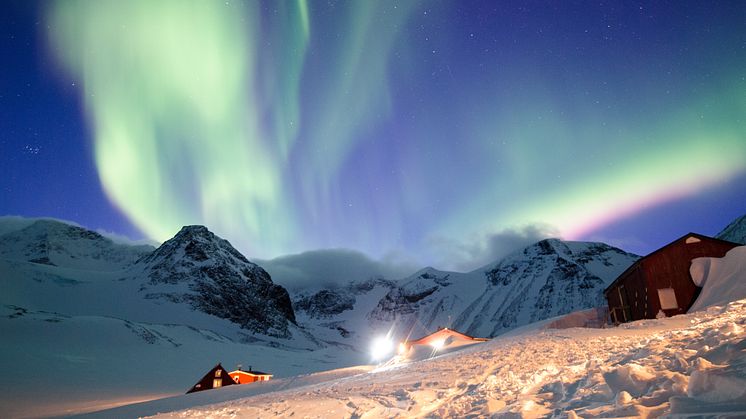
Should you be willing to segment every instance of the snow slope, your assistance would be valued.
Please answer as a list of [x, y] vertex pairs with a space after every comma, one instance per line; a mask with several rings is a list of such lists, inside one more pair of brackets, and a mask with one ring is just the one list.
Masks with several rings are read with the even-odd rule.
[[[119, 410], [100, 412], [93, 417], [143, 416], [180, 408], [156, 417], [311, 417], [487, 417], [617, 417], [621, 416], [652, 417], [668, 414], [683, 416], [711, 414], [715, 417], [742, 417], [746, 411], [746, 299], [700, 312], [664, 319], [640, 321], [606, 329], [524, 330], [521, 334], [506, 335], [462, 350], [426, 360], [384, 367], [368, 372], [330, 380], [320, 376], [316, 379], [307, 377], [300, 387], [284, 386], [263, 389], [243, 387], [212, 390], [195, 399], [190, 395], [125, 407]], [[202, 405], [210, 401], [220, 403]]]
[[0, 308], [0, 367], [5, 372], [0, 378], [0, 417], [6, 418], [43, 416], [102, 409], [112, 405], [182, 394], [216, 363], [221, 361], [226, 368], [233, 368], [238, 364], [251, 365], [284, 377], [335, 367], [341, 362], [349, 365], [359, 361], [353, 352], [328, 347], [312, 351], [283, 347], [272, 348], [261, 342], [247, 343], [209, 329], [193, 327], [187, 324], [140, 322], [102, 315], [72, 315], [3, 304]]

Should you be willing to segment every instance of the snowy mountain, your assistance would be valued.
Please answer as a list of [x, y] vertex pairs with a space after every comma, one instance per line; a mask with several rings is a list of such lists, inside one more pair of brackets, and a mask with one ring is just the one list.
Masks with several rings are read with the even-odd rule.
[[746, 215], [743, 215], [732, 222], [719, 233], [716, 236], [716, 238], [736, 243], [742, 244], [746, 244]]
[[547, 239], [529, 246], [510, 255], [502, 260], [468, 273], [447, 272], [426, 268], [403, 280], [381, 299], [369, 316], [372, 321], [397, 324], [400, 331], [417, 336], [434, 331], [441, 327], [449, 327], [474, 336], [492, 337], [519, 326], [578, 310], [594, 307], [603, 303], [602, 290], [639, 257], [601, 243], [567, 242], [556, 239]]
[[153, 251], [153, 247], [147, 245], [133, 246], [122, 244], [118, 244], [98, 233], [76, 226], [48, 219], [32, 220], [24, 226], [15, 230], [7, 227], [2, 230], [11, 230], [0, 236], [0, 259], [30, 262], [68, 268], [79, 268], [111, 271], [120, 269], [131, 264], [141, 257]]
[[216, 236], [203, 226], [185, 226], [171, 239], [165, 242], [157, 249], [139, 260], [132, 270], [142, 269], [149, 281], [141, 286], [141, 290], [146, 293], [145, 298], [188, 303], [195, 309], [218, 317], [227, 319], [251, 331], [277, 337], [290, 337], [288, 324], [295, 324], [295, 318], [288, 292], [282, 287], [273, 283], [266, 271], [257, 265], [250, 262], [227, 241]]

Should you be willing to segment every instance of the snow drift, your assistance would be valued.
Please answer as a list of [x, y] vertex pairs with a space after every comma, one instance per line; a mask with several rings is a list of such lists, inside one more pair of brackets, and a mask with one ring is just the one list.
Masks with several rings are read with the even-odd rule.
[[746, 298], [746, 245], [731, 249], [723, 258], [713, 258], [707, 257], [693, 259], [690, 269], [690, 274], [695, 283], [702, 288], [700, 295], [690, 309], [689, 312], [699, 311], [711, 306], [725, 304], [730, 301], [737, 299]]

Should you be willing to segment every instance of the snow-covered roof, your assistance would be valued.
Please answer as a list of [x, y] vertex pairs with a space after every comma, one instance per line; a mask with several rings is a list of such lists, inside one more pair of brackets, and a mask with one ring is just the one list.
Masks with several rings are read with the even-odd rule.
[[443, 337], [454, 337], [466, 340], [481, 341], [485, 341], [489, 339], [483, 338], [476, 338], [454, 330], [447, 328], [442, 328], [437, 331], [433, 333], [416, 340], [408, 340], [403, 343], [408, 345], [423, 344], [427, 344], [431, 341], [438, 338]]
[[257, 376], [272, 376], [273, 374], [263, 372], [255, 370], [246, 371], [244, 370], [239, 369], [237, 370], [232, 371], [228, 374], [243, 374]]

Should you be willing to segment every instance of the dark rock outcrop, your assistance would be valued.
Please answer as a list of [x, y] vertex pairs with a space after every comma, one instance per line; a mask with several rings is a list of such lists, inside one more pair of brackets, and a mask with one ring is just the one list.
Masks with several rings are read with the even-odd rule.
[[269, 274], [262, 268], [248, 260], [227, 241], [215, 235], [203, 226], [185, 226], [176, 235], [150, 254], [140, 259], [137, 264], [143, 267], [149, 280], [142, 288], [152, 298], [188, 302], [193, 308], [215, 316], [227, 319], [250, 331], [278, 337], [290, 337], [289, 324], [295, 324], [295, 317], [289, 295], [285, 288], [272, 282]]

